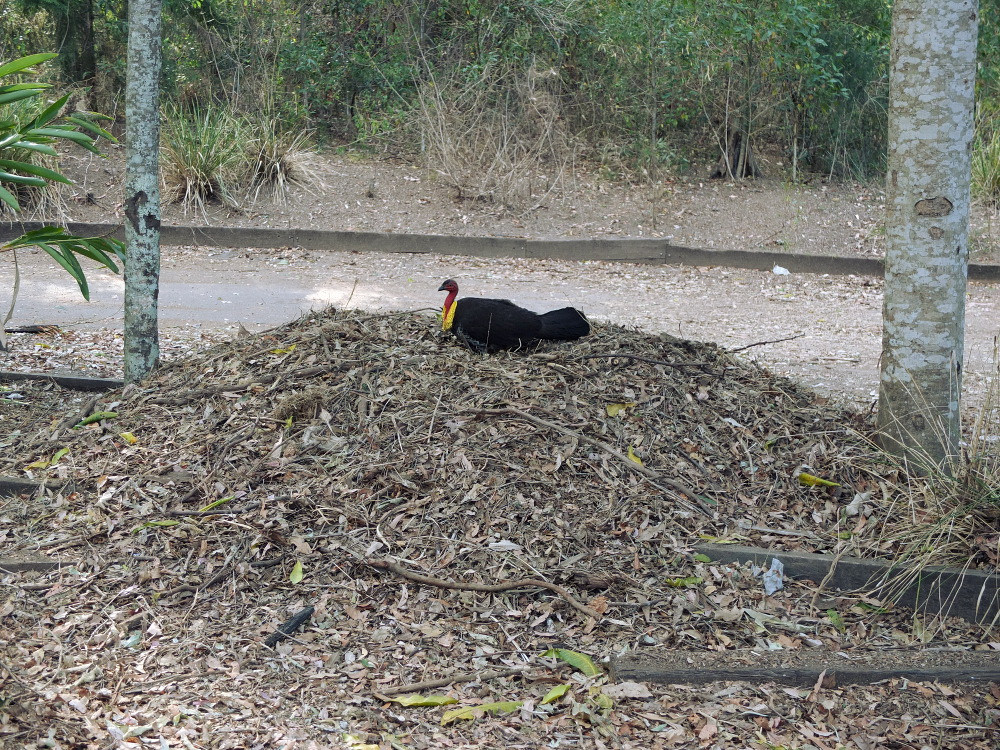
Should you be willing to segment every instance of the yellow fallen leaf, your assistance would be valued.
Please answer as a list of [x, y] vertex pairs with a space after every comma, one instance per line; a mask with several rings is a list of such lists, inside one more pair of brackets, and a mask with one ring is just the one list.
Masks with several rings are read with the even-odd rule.
[[563, 683], [554, 687], [544, 696], [540, 702], [540, 705], [545, 705], [554, 702], [566, 694], [570, 687], [569, 683]]
[[541, 655], [544, 657], [554, 657], [569, 664], [581, 672], [588, 677], [593, 677], [601, 674], [600, 670], [587, 655], [572, 650], [560, 648], [554, 648], [548, 650]]
[[614, 700], [609, 696], [604, 694], [600, 686], [592, 686], [589, 692], [590, 699], [602, 710], [609, 711], [614, 707]]
[[95, 412], [81, 419], [72, 429], [76, 429], [105, 420], [110, 420], [115, 418], [118, 416], [118, 412], [106, 411], [98, 411], [100, 412]]
[[636, 406], [636, 402], [625, 402], [623, 403], [612, 403], [606, 405], [606, 413], [612, 417], [616, 416], [628, 408]]
[[201, 512], [207, 512], [220, 506], [234, 499], [236, 497], [234, 495], [230, 495], [219, 499], [202, 507], [198, 509], [200, 513]]
[[157, 520], [147, 521], [138, 528], [167, 528], [178, 525], [181, 521], [172, 519], [166, 519], [164, 520]]
[[389, 699], [398, 703], [402, 706], [409, 707], [415, 706], [422, 707], [448, 705], [458, 703], [457, 699], [453, 697], [444, 695], [429, 695], [409, 694]]
[[817, 486], [836, 487], [841, 486], [837, 483], [827, 480], [803, 472], [798, 474], [798, 480], [800, 484], [808, 486]]
[[380, 750], [381, 746], [378, 744], [368, 743], [362, 738], [358, 736], [349, 734], [344, 734], [343, 739], [347, 747], [351, 750]]
[[639, 456], [635, 454], [632, 446], [628, 447], [627, 457], [634, 462], [640, 465], [640, 466], [644, 465], [643, 462]]
[[296, 348], [297, 344], [292, 344], [286, 348], [279, 348], [271, 350], [271, 353], [280, 355], [289, 353], [293, 352]]
[[63, 447], [55, 452], [50, 460], [40, 459], [25, 466], [25, 470], [29, 471], [32, 469], [44, 469], [57, 464], [60, 460], [62, 458], [70, 452], [69, 448]]
[[509, 713], [518, 709], [523, 705], [523, 701], [509, 701], [505, 702], [501, 702], [481, 704], [476, 706], [465, 706], [447, 711], [443, 715], [441, 721], [442, 726], [446, 725], [457, 720], [472, 720], [488, 713], [494, 714]]
[[296, 561], [290, 574], [289, 579], [291, 583], [296, 584], [302, 581], [304, 576], [303, 567], [301, 561]]
[[133, 433], [129, 432], [121, 432], [120, 435], [127, 443], [131, 445], [136, 444], [138, 440]]

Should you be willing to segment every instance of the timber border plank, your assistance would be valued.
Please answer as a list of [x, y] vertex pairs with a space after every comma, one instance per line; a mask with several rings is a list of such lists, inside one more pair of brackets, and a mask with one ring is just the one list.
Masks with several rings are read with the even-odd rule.
[[45, 572], [64, 567], [75, 565], [77, 563], [61, 561], [21, 560], [5, 559], [0, 558], [0, 574], [7, 573], [34, 572]]
[[888, 659], [884, 653], [878, 653], [878, 659], [822, 650], [805, 650], [793, 652], [718, 652], [707, 657], [704, 652], [690, 654], [694, 664], [688, 663], [688, 653], [682, 652], [654, 655], [636, 651], [610, 659], [610, 670], [613, 680], [675, 684], [699, 685], [720, 681], [768, 682], [813, 688], [822, 676], [833, 685], [870, 684], [890, 679], [903, 679], [914, 681], [1000, 683], [1000, 652], [972, 651], [940, 652], [939, 656], [947, 658], [952, 654], [957, 663], [947, 667], [923, 659], [927, 652], [905, 652]]
[[[879, 276], [885, 272], [882, 259], [850, 256], [832, 256], [764, 251], [710, 250], [674, 245], [663, 239], [572, 239], [534, 239], [514, 237], [469, 236], [339, 231], [304, 229], [204, 227], [164, 224], [161, 228], [161, 244], [167, 246], [193, 245], [198, 246], [263, 248], [298, 247], [319, 251], [369, 251], [404, 253], [575, 260], [594, 260], [646, 264], [671, 264], [691, 266], [720, 266], [770, 271], [776, 264], [796, 273]], [[122, 225], [77, 223], [67, 224], [68, 231], [82, 235], [123, 237]], [[968, 268], [968, 279], [1000, 283], [1000, 265], [971, 263]], [[41, 222], [0, 223], [0, 242], [46, 225]]]
[[722, 563], [752, 563], [767, 567], [775, 557], [782, 562], [787, 577], [809, 579], [820, 584], [833, 571], [827, 586], [844, 591], [865, 591], [876, 597], [929, 613], [960, 617], [972, 622], [989, 623], [1000, 621], [1000, 575], [977, 570], [940, 567], [927, 567], [917, 573], [912, 567], [891, 561], [850, 557], [837, 558], [833, 555], [786, 551], [725, 544], [701, 544], [693, 546], [696, 552]]
[[13, 497], [23, 494], [35, 494], [41, 489], [46, 489], [54, 491], [65, 489], [66, 483], [54, 482], [43, 482], [13, 477], [4, 477], [0, 476], [0, 497]]
[[0, 382], [35, 381], [49, 381], [68, 389], [89, 392], [101, 392], [123, 387], [124, 381], [119, 379], [99, 378], [76, 375], [63, 375], [47, 373], [28, 373], [0, 371]]

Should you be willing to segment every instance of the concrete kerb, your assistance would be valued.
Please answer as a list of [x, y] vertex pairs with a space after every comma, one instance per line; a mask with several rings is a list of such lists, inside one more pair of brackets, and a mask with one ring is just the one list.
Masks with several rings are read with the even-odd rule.
[[[674, 245], [662, 239], [534, 239], [510, 237], [474, 237], [422, 234], [400, 234], [300, 229], [165, 226], [161, 228], [161, 244], [165, 246], [193, 245], [198, 246], [263, 248], [298, 247], [318, 251], [343, 251], [461, 255], [490, 258], [516, 257], [523, 258], [728, 267], [771, 271], [777, 265], [791, 272], [840, 275], [883, 276], [883, 261], [877, 258], [757, 251], [699, 249]], [[66, 226], [70, 232], [86, 236], [123, 236], [122, 225], [71, 223]], [[969, 280], [1000, 282], [1000, 265], [969, 264]], [[0, 242], [45, 225], [39, 222], [0, 224]]]

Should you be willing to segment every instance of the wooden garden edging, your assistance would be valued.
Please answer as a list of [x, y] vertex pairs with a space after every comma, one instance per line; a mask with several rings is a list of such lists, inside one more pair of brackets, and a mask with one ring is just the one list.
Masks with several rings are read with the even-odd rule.
[[[45, 373], [0, 372], [0, 382], [35, 381], [49, 381], [69, 389], [90, 392], [101, 392], [123, 387], [123, 380], [69, 375], [60, 375]], [[0, 497], [11, 497], [23, 494], [34, 494], [43, 489], [58, 491], [65, 488], [66, 482], [40, 482], [33, 480], [11, 477], [0, 477]]]
[[41, 489], [48, 489], [54, 491], [64, 489], [66, 482], [40, 482], [32, 480], [9, 477], [0, 477], [0, 497], [12, 497], [23, 494], [35, 494]]
[[[716, 266], [769, 270], [777, 265], [796, 273], [883, 276], [884, 266], [882, 259], [851, 256], [832, 256], [768, 251], [710, 250], [674, 245], [663, 239], [574, 239], [533, 239], [510, 237], [467, 236], [338, 231], [303, 229], [205, 227], [162, 225], [161, 244], [165, 246], [203, 246], [249, 248], [299, 247], [320, 251], [345, 251], [461, 255], [477, 257], [511, 257], [541, 259], [587, 260], [696, 266]], [[67, 230], [80, 235], [123, 237], [121, 225], [68, 223]], [[969, 264], [968, 277], [973, 280], [1000, 282], [1000, 265], [978, 264]], [[45, 225], [40, 222], [0, 223], [0, 241], [12, 238]]]
[[705, 684], [718, 681], [774, 682], [780, 684], [813, 687], [823, 678], [823, 687], [853, 684], [868, 684], [895, 678], [917, 681], [960, 682], [1000, 682], [1000, 652], [961, 650], [922, 650], [891, 652], [834, 652], [818, 649], [804, 649], [796, 651], [769, 651], [764, 649], [715, 652], [658, 651], [655, 655], [638, 651], [611, 658], [610, 664], [611, 677], [617, 681], [653, 682], [663, 684]]
[[703, 544], [694, 546], [695, 551], [721, 563], [754, 563], [768, 568], [775, 557], [782, 562], [786, 577], [809, 579], [818, 583], [825, 581], [828, 588], [843, 591], [864, 591], [877, 598], [933, 614], [943, 614], [981, 623], [994, 623], [1000, 621], [1000, 575], [974, 570], [940, 567], [928, 567], [916, 573], [902, 563], [880, 560], [828, 555], [765, 549], [735, 545], [717, 544]]
[[76, 563], [61, 561], [21, 560], [7, 560], [0, 558], [0, 574], [7, 573], [34, 572], [47, 572], [65, 566], [70, 566]]
[[32, 380], [53, 382], [65, 388], [81, 391], [94, 392], [100, 392], [122, 387], [124, 384], [124, 380], [70, 375], [62, 375], [46, 373], [32, 373], [6, 372], [0, 371], [0, 382], [12, 382]]

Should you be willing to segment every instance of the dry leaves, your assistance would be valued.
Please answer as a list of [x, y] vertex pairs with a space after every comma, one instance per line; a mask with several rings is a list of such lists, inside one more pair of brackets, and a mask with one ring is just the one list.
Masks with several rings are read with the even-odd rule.
[[[583, 732], [593, 747], [729, 746], [756, 737], [773, 744], [856, 745], [882, 740], [934, 744], [935, 738], [960, 738], [964, 747], [989, 747], [998, 696], [974, 690], [894, 683], [848, 691], [818, 689], [793, 695], [766, 685], [601, 690], [608, 679], [581, 660], [542, 656], [549, 649], [599, 658], [628, 649], [882, 649], [914, 646], [906, 617], [871, 618], [855, 599], [837, 597], [814, 610], [811, 589], [793, 581], [768, 598], [748, 570], [694, 559], [689, 546], [703, 534], [827, 550], [843, 547], [841, 511], [867, 479], [856, 467], [866, 450], [851, 434], [865, 422], [714, 346], [606, 326], [577, 344], [483, 358], [459, 348], [424, 316], [330, 312], [208, 349], [167, 365], [149, 383], [105, 395], [88, 408], [119, 415], [73, 431], [60, 414], [25, 427], [4, 453], [2, 473], [24, 476], [26, 465], [47, 459], [31, 476], [72, 481], [64, 491], [0, 504], [0, 539], [6, 555], [32, 552], [74, 562], [56, 573], [6, 575], [1, 603], [0, 670], [13, 686], [0, 713], [0, 740], [38, 747], [51, 727], [54, 747], [150, 740], [164, 747], [500, 747], [512, 741], [571, 746]], [[402, 686], [439, 693], [458, 700], [454, 716], [480, 719], [442, 723], [442, 707], [398, 706], [377, 696]], [[926, 636], [932, 645], [966, 647], [986, 636], [973, 626], [948, 622]], [[271, 650], [261, 643], [293, 615], [312, 606], [311, 620]], [[844, 488], [803, 486], [794, 473], [803, 464]], [[600, 618], [587, 617], [560, 591], [588, 604]], [[505, 589], [497, 583], [534, 580], [549, 584]], [[634, 403], [610, 417], [607, 405]]]

